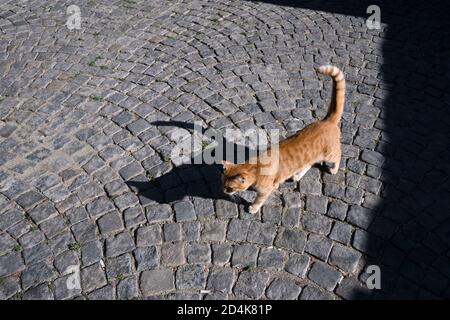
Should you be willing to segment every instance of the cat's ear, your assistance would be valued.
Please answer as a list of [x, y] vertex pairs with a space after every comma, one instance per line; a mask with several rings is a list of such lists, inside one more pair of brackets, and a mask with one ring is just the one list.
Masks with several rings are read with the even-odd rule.
[[234, 164], [231, 162], [224, 160], [222, 160], [222, 164], [225, 171], [229, 170]]

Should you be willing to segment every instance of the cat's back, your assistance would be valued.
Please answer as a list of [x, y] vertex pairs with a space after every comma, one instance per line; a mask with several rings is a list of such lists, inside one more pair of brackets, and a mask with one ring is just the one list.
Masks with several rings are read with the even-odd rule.
[[292, 136], [285, 140], [285, 144], [296, 144], [300, 143], [305, 144], [322, 141], [324, 142], [330, 140], [334, 141], [339, 138], [340, 132], [338, 127], [334, 124], [327, 121], [320, 120], [312, 123], [300, 130]]

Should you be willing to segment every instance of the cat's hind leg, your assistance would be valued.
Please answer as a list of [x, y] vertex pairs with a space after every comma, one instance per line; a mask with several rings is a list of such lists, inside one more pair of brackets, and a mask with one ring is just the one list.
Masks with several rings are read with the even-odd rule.
[[327, 157], [326, 161], [331, 163], [331, 166], [328, 170], [330, 174], [337, 174], [337, 173], [339, 169], [341, 157], [341, 150], [340, 146], [328, 157]]

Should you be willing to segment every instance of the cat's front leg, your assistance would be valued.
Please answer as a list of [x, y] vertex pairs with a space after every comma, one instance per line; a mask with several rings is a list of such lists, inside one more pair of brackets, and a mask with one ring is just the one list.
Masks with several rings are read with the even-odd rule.
[[249, 206], [249, 211], [252, 215], [253, 214], [257, 213], [269, 196], [272, 190], [273, 189], [266, 189], [264, 190], [258, 191], [257, 197], [256, 198], [253, 203]]

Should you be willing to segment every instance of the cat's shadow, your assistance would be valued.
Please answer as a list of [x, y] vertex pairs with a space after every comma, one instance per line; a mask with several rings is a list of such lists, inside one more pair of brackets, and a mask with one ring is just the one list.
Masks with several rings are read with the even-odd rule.
[[[212, 164], [199, 163], [197, 158], [203, 159], [204, 151], [196, 153], [190, 158], [190, 163], [186, 163], [176, 166], [169, 172], [155, 178], [151, 178], [147, 181], [137, 180], [132, 180], [126, 181], [126, 184], [135, 192], [146, 199], [152, 201], [159, 203], [171, 203], [191, 197], [195, 197], [215, 200], [220, 199], [231, 201], [240, 204], [249, 205], [248, 201], [239, 196], [230, 196], [223, 191], [223, 167], [220, 161], [225, 160], [232, 161], [232, 154], [229, 153], [243, 152], [246, 161], [254, 151], [245, 146], [229, 142], [221, 135], [217, 134], [219, 146], [222, 150], [222, 155], [219, 160]], [[193, 123], [188, 123], [173, 121], [156, 121], [151, 124], [158, 126], [171, 126], [193, 131], [195, 127]], [[215, 155], [214, 151], [208, 151], [210, 154]]]

